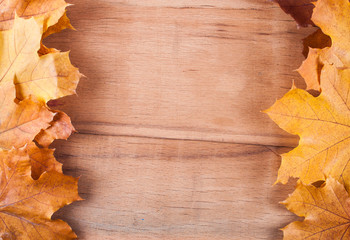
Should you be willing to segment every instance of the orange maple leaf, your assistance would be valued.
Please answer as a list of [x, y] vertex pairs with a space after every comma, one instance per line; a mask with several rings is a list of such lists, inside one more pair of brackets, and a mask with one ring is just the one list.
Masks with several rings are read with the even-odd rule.
[[30, 159], [25, 148], [20, 149], [13, 149], [9, 151], [0, 151], [0, 232], [2, 239], [15, 239], [19, 240], [34, 239], [59, 239], [63, 240], [74, 239], [77, 237], [67, 224], [61, 220], [51, 220], [52, 214], [60, 208], [77, 200], [81, 200], [77, 192], [77, 183], [78, 179], [53, 171], [43, 173], [38, 180], [33, 180], [31, 176], [31, 168]]
[[304, 90], [293, 88], [283, 98], [279, 100], [269, 109], [265, 111], [281, 128], [292, 134], [296, 134], [300, 136], [299, 146], [286, 154], [282, 154], [282, 163], [278, 173], [278, 182], [286, 183], [290, 176], [300, 178], [301, 181], [308, 184], [321, 180], [325, 180], [325, 176], [332, 176], [340, 181], [344, 182], [348, 189], [350, 186], [350, 152], [348, 148], [350, 140], [350, 69], [338, 69], [333, 65], [326, 64], [323, 68], [321, 74], [321, 84], [322, 92], [318, 97], [314, 97]]

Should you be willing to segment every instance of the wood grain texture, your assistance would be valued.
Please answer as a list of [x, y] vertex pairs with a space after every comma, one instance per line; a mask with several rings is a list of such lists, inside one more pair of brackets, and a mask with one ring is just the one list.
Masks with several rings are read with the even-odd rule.
[[129, 0], [72, 0], [68, 14], [78, 31], [66, 31], [46, 40], [48, 46], [71, 51], [72, 62], [88, 77], [82, 80], [78, 90], [78, 96], [68, 97], [55, 103], [56, 107], [67, 112], [71, 117], [78, 131], [69, 141], [56, 143], [58, 160], [63, 161], [66, 174], [81, 176], [80, 191], [86, 200], [65, 208], [57, 214], [72, 224], [81, 239], [282, 239], [282, 233], [277, 230], [296, 218], [277, 203], [291, 193], [293, 184], [286, 186], [273, 186], [280, 162], [276, 152], [284, 152], [297, 143], [297, 139], [281, 130], [260, 111], [270, 106], [290, 88], [293, 80], [301, 87], [304, 83], [294, 70], [300, 65], [303, 59], [301, 39], [307, 36], [314, 29], [297, 29], [295, 22], [273, 3], [263, 0], [224, 0], [220, 1], [198, 0], [189, 1], [151, 0], [147, 1]]

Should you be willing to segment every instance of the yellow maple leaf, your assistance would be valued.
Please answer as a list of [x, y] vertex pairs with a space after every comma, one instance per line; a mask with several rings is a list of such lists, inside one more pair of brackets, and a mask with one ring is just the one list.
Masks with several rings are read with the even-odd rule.
[[306, 217], [303, 222], [298, 221], [290, 224], [282, 229], [284, 233], [284, 240], [291, 240], [300, 239], [319, 240], [342, 239], [350, 239], [350, 198], [343, 185], [330, 177], [320, 188], [318, 188], [312, 185], [304, 185], [299, 183], [293, 194], [289, 196], [287, 200], [282, 203], [287, 207], [287, 209], [301, 217]]
[[265, 112], [283, 129], [292, 134], [296, 134], [300, 136], [299, 146], [287, 153], [282, 155], [282, 163], [278, 173], [278, 182], [286, 183], [290, 177], [298, 177], [303, 183], [310, 184], [320, 180], [324, 180], [326, 176], [332, 176], [340, 181], [344, 182], [348, 189], [350, 185], [350, 152], [348, 147], [350, 143], [350, 69], [337, 69], [335, 66], [326, 64], [322, 70], [321, 75], [321, 84], [322, 92], [318, 97], [314, 97], [304, 90], [293, 88], [281, 99]]
[[57, 239], [64, 240], [75, 239], [76, 236], [67, 223], [60, 220], [51, 220], [52, 214], [60, 208], [77, 200], [81, 200], [77, 192], [77, 183], [78, 179], [53, 171], [43, 173], [38, 180], [33, 180], [31, 176], [31, 171], [30, 159], [25, 149], [13, 149], [10, 151], [0, 151], [0, 215], [0, 235], [2, 239], [15, 239], [19, 240], [36, 239]]

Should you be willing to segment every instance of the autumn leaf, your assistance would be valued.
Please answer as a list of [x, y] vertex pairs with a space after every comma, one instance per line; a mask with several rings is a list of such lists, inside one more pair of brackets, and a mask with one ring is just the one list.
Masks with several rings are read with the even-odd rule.
[[0, 232], [2, 239], [15, 239], [19, 240], [34, 239], [63, 239], [61, 240], [75, 239], [76, 236], [69, 226], [61, 220], [51, 220], [52, 214], [60, 208], [77, 200], [81, 200], [77, 192], [77, 179], [54, 171], [43, 173], [38, 180], [33, 180], [31, 176], [31, 171], [30, 159], [25, 149], [13, 149], [10, 151], [0, 151], [1, 168], [0, 175]]
[[62, 174], [62, 164], [56, 161], [53, 150], [47, 147], [56, 139], [67, 139], [74, 130], [69, 117], [62, 112], [49, 109], [46, 103], [51, 100], [74, 94], [81, 75], [78, 70], [70, 62], [68, 53], [62, 53], [55, 49], [46, 48], [42, 43], [43, 38], [67, 28], [73, 28], [65, 12], [67, 4], [62, 0], [20, 0], [16, 1], [0, 1], [0, 8], [0, 137], [0, 236], [2, 240], [53, 239], [76, 239], [76, 236], [68, 224], [60, 220], [51, 220], [52, 214], [60, 208], [74, 201], [81, 200], [78, 194], [77, 179]]
[[278, 173], [277, 182], [286, 183], [290, 177], [296, 177], [306, 184], [310, 184], [317, 181], [325, 179], [325, 176], [332, 176], [345, 184], [348, 189], [350, 185], [350, 166], [349, 162], [350, 156], [349, 146], [350, 140], [350, 69], [339, 69], [332, 65], [326, 64], [321, 71], [321, 84], [322, 92], [318, 97], [314, 97], [304, 90], [293, 88], [283, 98], [279, 100], [269, 109], [265, 111], [281, 128], [292, 134], [296, 134], [300, 136], [299, 146], [286, 154], [282, 154], [282, 163]]
[[314, 6], [315, 5], [311, 4], [317, 0], [275, 0], [286, 13], [291, 15], [296, 21], [300, 26], [314, 25], [313, 24], [312, 20], [311, 22], [311, 17], [313, 10]]
[[50, 124], [50, 125], [51, 126], [46, 129], [41, 130], [41, 132], [35, 137], [35, 141], [40, 145], [44, 147], [48, 147], [55, 139], [62, 139], [66, 140], [75, 130], [68, 115], [60, 111], [54, 111], [56, 114], [53, 120]]
[[34, 17], [41, 29], [41, 32], [45, 32], [49, 27], [57, 23], [58, 21], [65, 12], [66, 7], [69, 5], [63, 0], [15, 0], [17, 1], [10, 0], [0, 1], [0, 30], [6, 30], [11, 29], [16, 14], [22, 18], [29, 18]]
[[293, 194], [289, 196], [287, 200], [282, 203], [287, 207], [287, 209], [301, 217], [305, 217], [305, 220], [301, 222], [300, 221], [294, 222], [282, 229], [284, 233], [284, 240], [307, 239], [323, 240], [336, 239], [350, 239], [350, 198], [343, 185], [330, 177], [320, 188], [318, 188], [312, 185], [304, 185], [300, 182]]

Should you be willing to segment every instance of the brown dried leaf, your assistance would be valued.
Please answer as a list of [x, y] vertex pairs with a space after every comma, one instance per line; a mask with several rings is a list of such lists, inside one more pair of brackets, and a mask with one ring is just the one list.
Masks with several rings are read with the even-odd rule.
[[50, 127], [46, 129], [41, 130], [41, 131], [35, 138], [36, 142], [40, 145], [44, 147], [48, 147], [55, 139], [62, 139], [66, 140], [75, 130], [68, 115], [63, 112], [59, 111], [55, 111], [56, 114], [53, 120], [50, 124]]
[[286, 13], [291, 15], [296, 21], [300, 26], [304, 26], [305, 27], [309, 25], [313, 25], [313, 22], [311, 21], [311, 17], [313, 10], [314, 6], [315, 5], [311, 4], [317, 0], [275, 0]]

